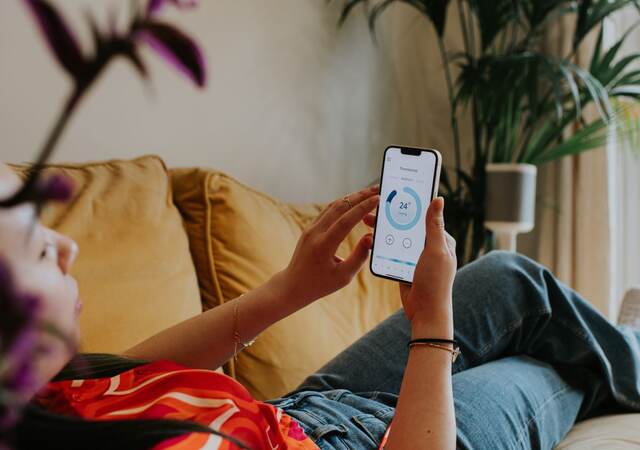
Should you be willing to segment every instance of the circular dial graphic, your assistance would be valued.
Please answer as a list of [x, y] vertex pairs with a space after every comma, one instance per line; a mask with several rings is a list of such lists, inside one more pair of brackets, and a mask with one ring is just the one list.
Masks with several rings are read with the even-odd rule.
[[409, 187], [404, 187], [401, 192], [394, 190], [389, 194], [385, 201], [385, 212], [387, 219], [392, 226], [399, 230], [407, 230], [415, 226], [418, 222], [421, 215], [422, 205], [419, 196], [414, 190]]

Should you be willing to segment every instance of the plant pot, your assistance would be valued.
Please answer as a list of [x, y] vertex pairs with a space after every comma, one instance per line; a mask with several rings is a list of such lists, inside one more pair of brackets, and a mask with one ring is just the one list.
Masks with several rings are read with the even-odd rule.
[[485, 226], [496, 234], [497, 249], [516, 251], [516, 234], [530, 232], [535, 227], [535, 207], [537, 167], [530, 164], [496, 163], [486, 165]]

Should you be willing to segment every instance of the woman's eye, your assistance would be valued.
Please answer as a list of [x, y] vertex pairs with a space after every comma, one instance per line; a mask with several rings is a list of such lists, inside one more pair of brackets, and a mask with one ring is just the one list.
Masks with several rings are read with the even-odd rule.
[[40, 255], [40, 259], [51, 258], [57, 257], [56, 256], [56, 250], [55, 246], [51, 244], [47, 244], [43, 249]]

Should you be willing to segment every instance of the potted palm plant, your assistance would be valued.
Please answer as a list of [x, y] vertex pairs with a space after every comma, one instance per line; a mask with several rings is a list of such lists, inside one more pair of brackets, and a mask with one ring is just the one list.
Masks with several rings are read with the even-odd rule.
[[[458, 261], [463, 265], [494, 245], [493, 233], [486, 227], [487, 204], [495, 200], [487, 189], [487, 164], [492, 175], [498, 165], [507, 164], [499, 173], [511, 168], [524, 173], [518, 164], [538, 165], [604, 146], [611, 128], [620, 123], [626, 108], [613, 99], [637, 102], [639, 97], [640, 71], [631, 68], [640, 57], [640, 52], [619, 59], [619, 51], [628, 33], [607, 50], [603, 46], [602, 22], [613, 13], [630, 6], [640, 10], [639, 0], [456, 0], [457, 14], [448, 15], [452, 0], [346, 0], [339, 22], [343, 23], [359, 4], [366, 4], [370, 30], [375, 34], [375, 26], [382, 13], [395, 3], [402, 3], [419, 11], [438, 43], [450, 105], [450, 126], [453, 137], [454, 164], [442, 171], [441, 190], [447, 201], [446, 216], [448, 227], [458, 243]], [[574, 19], [571, 48], [566, 55], [557, 55], [544, 50], [542, 40], [550, 28], [567, 18]], [[460, 134], [458, 124], [460, 113], [470, 111], [472, 123], [472, 161], [470, 171], [463, 168]], [[448, 17], [459, 22], [464, 45], [463, 51], [449, 52], [444, 39]], [[586, 37], [600, 29], [588, 67], [579, 67], [574, 60]], [[585, 113], [585, 108], [595, 110], [597, 114]]]

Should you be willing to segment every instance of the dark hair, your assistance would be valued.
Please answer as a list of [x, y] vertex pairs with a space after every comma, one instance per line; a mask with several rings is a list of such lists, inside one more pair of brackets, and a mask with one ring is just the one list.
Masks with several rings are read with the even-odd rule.
[[[163, 419], [153, 420], [143, 420], [93, 421], [52, 412], [34, 403], [30, 403], [26, 407], [20, 422], [11, 430], [7, 440], [16, 449], [31, 449], [98, 450], [145, 449], [150, 448], [166, 439], [194, 432], [199, 432], [217, 435], [234, 443], [240, 448], [249, 448], [236, 438], [194, 422]], [[108, 377], [114, 376], [147, 362], [116, 355], [97, 353], [78, 354], [52, 381]]]

